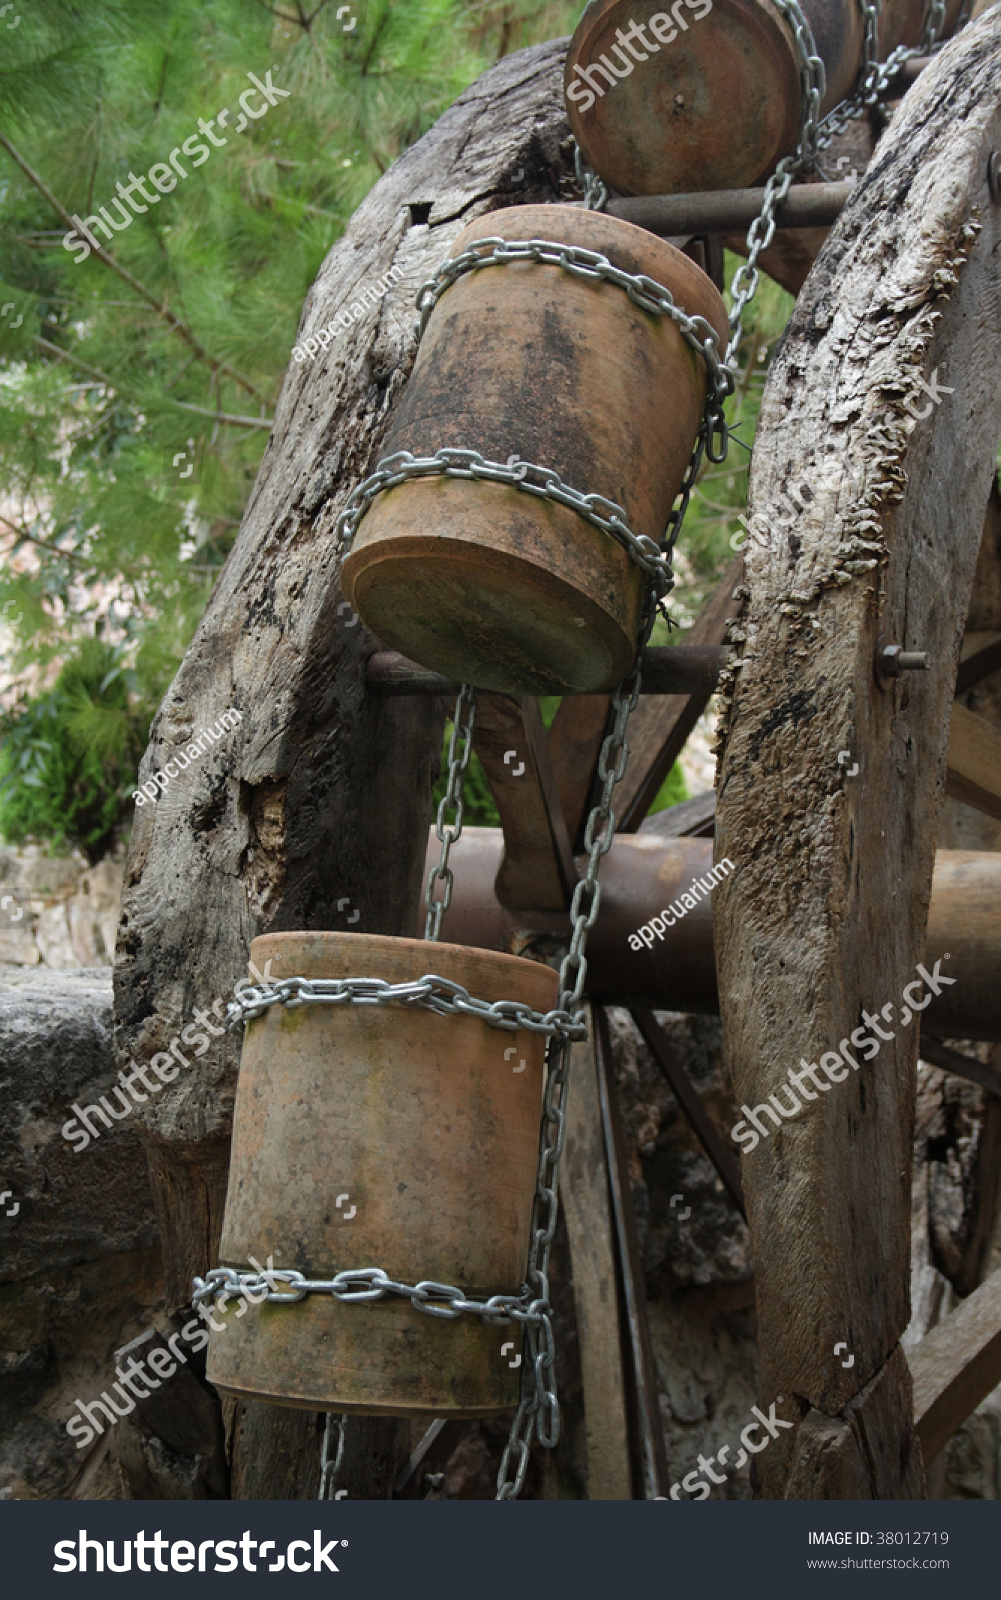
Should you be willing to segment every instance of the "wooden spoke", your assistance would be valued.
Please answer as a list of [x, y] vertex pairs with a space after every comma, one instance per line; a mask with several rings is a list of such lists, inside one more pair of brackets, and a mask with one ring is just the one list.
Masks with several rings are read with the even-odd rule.
[[[626, 773], [616, 792], [614, 805], [620, 832], [636, 832], [657, 793], [709, 701], [713, 690], [704, 688], [697, 694], [660, 697], [642, 695], [627, 730], [630, 755]], [[738, 555], [730, 564], [694, 625], [684, 635], [686, 646], [723, 646], [727, 618], [737, 611], [732, 591], [742, 582], [743, 558]]]
[[506, 850], [495, 884], [496, 897], [504, 907], [560, 911], [568, 908], [577, 876], [538, 702], [530, 697], [519, 698], [483, 693], [479, 694], [473, 742], [485, 772], [500, 815]]
[[951, 796], [1001, 821], [1001, 732], [983, 718], [957, 703], [952, 708], [950, 723], [946, 792]]
[[914, 1398], [914, 1421], [926, 1463], [932, 1459], [1001, 1380], [1001, 1270], [988, 1279], [922, 1339], [909, 1356]]
[[620, 1330], [623, 1323], [615, 1220], [612, 1210], [596, 1047], [596, 1031], [593, 1025], [589, 1039], [573, 1046], [571, 1089], [567, 1103], [566, 1143], [560, 1174], [560, 1198], [565, 1216], [571, 1259], [584, 1400], [588, 1499], [632, 1499], [628, 1404]]
[[592, 1032], [595, 1039], [600, 1109], [614, 1220], [622, 1296], [628, 1333], [630, 1386], [633, 1416], [634, 1476], [634, 1498], [649, 1499], [667, 1495], [668, 1475], [657, 1384], [657, 1375], [650, 1336], [642, 1262], [628, 1182], [624, 1142], [606, 1013], [600, 1006], [592, 1008]]
[[957, 696], [964, 693], [988, 676], [1001, 669], [1001, 633], [991, 632], [975, 632], [964, 635], [960, 666], [957, 677], [956, 692]]
[[707, 1112], [701, 1098], [678, 1059], [667, 1035], [649, 1009], [634, 1005], [629, 1010], [647, 1045], [664, 1074], [681, 1108], [723, 1183], [745, 1220], [746, 1216], [739, 1163], [724, 1142]]

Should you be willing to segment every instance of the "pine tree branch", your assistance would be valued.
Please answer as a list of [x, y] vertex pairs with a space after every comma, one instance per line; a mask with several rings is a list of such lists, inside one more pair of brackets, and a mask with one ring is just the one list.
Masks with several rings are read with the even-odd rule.
[[[65, 362], [86, 373], [108, 388], [117, 392], [130, 395], [136, 402], [149, 408], [155, 401], [144, 400], [132, 389], [69, 352], [36, 334], [31, 341], [52, 357]], [[271, 430], [274, 420], [266, 417], [250, 417], [223, 413], [189, 403], [164, 399], [163, 404], [172, 409], [180, 409], [223, 424]]]
[[17, 540], [24, 540], [87, 571], [93, 571], [97, 563], [83, 558], [70, 551], [66, 551], [39, 538], [20, 526], [12, 523], [0, 513], [0, 522], [15, 535]]
[[[226, 363], [219, 360], [209, 353], [190, 327], [171, 312], [164, 302], [143, 285], [113, 256], [97, 243], [96, 239], [88, 239], [91, 249], [100, 261], [120, 276], [169, 325], [172, 331], [177, 332], [213, 371], [227, 374], [248, 393], [267, 404], [266, 397], [252, 382]], [[5, 135], [0, 134], [0, 144], [71, 230], [76, 227], [73, 219], [40, 176], [29, 165]]]

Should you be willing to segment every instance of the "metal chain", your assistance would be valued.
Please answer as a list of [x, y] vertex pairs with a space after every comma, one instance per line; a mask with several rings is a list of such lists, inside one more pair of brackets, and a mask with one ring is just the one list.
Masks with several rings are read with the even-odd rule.
[[747, 235], [748, 259], [736, 271], [732, 285], [731, 333], [725, 357], [726, 366], [734, 368], [742, 333], [742, 315], [756, 292], [760, 276], [756, 262], [775, 236], [775, 212], [787, 195], [795, 174], [816, 164], [819, 155], [856, 119], [878, 101], [907, 60], [928, 53], [935, 53], [943, 46], [939, 38], [945, 19], [945, 0], [930, 0], [923, 42], [915, 47], [898, 46], [883, 64], [878, 61], [878, 25], [882, 0], [859, 0], [864, 22], [862, 59], [855, 92], [819, 121], [819, 107], [826, 89], [824, 66], [817, 53], [810, 25], [796, 0], [774, 0], [789, 23], [800, 62], [803, 105], [800, 136], [795, 153], [780, 160], [766, 186], [761, 212], [751, 225]]
[[410, 1286], [391, 1278], [379, 1268], [347, 1269], [327, 1279], [310, 1278], [297, 1269], [268, 1267], [266, 1271], [242, 1272], [234, 1268], [220, 1267], [209, 1270], [204, 1278], [194, 1277], [193, 1307], [219, 1299], [223, 1310], [228, 1299], [241, 1296], [257, 1304], [264, 1302], [281, 1305], [296, 1304], [312, 1294], [327, 1294], [342, 1303], [371, 1303], [393, 1295], [409, 1300], [414, 1309], [435, 1317], [452, 1320], [467, 1314], [477, 1315], [492, 1325], [507, 1326], [514, 1322], [534, 1326], [542, 1323], [543, 1315], [526, 1285], [519, 1295], [497, 1294], [484, 1301], [468, 1298], [459, 1287], [427, 1279]]
[[742, 320], [744, 311], [756, 293], [760, 278], [757, 262], [761, 254], [771, 244], [776, 228], [775, 212], [786, 197], [795, 173], [815, 163], [820, 147], [820, 106], [826, 91], [826, 75], [823, 61], [818, 54], [810, 25], [796, 0], [775, 0], [776, 5], [789, 23], [800, 62], [800, 75], [803, 99], [799, 140], [795, 154], [781, 159], [767, 182], [760, 214], [752, 223], [747, 235], [748, 259], [738, 267], [731, 284], [732, 306], [729, 320], [730, 336], [724, 360], [732, 373], [736, 371], [738, 349], [743, 335]]
[[629, 529], [623, 507], [599, 494], [586, 494], [563, 482], [555, 470], [510, 456], [506, 464], [490, 460], [478, 452], [458, 447], [440, 448], [434, 456], [419, 457], [403, 450], [379, 461], [374, 472], [354, 489], [336, 521], [335, 534], [345, 554], [351, 547], [359, 524], [377, 495], [411, 479], [438, 476], [497, 482], [562, 504], [618, 541], [630, 557], [656, 584], [658, 601], [672, 589], [674, 580], [670, 556], [703, 454], [717, 465], [726, 459], [728, 436], [723, 404], [734, 388], [733, 374], [719, 355], [718, 336], [705, 317], [689, 315], [676, 304], [670, 290], [646, 275], [624, 273], [599, 252], [546, 240], [511, 241], [492, 236], [475, 242], [463, 254], [445, 261], [434, 278], [422, 285], [416, 297], [419, 338], [441, 296], [465, 273], [519, 261], [558, 266], [572, 276], [615, 284], [642, 310], [671, 319], [686, 342], [703, 360], [706, 371], [705, 405], [695, 450], [682, 486], [682, 502], [669, 516], [662, 545]]
[[584, 192], [584, 209], [604, 211], [609, 198], [609, 192], [603, 180], [599, 177], [583, 155], [575, 138], [574, 142], [574, 161], [576, 177]]
[[[439, 862], [430, 871], [425, 889], [426, 921], [425, 941], [437, 941], [440, 935], [442, 917], [451, 904], [454, 876], [449, 864], [450, 848], [461, 835], [463, 812], [463, 781], [471, 756], [476, 710], [476, 690], [472, 685], [463, 684], [456, 702], [448, 751], [446, 791], [438, 807], [435, 828], [441, 847]], [[435, 900], [434, 888], [439, 879], [445, 883], [441, 900]], [[453, 823], [447, 824], [445, 818], [449, 809], [455, 812]]]
[[[559, 1438], [560, 1415], [555, 1376], [555, 1351], [550, 1300], [549, 1265], [558, 1212], [558, 1170], [565, 1139], [565, 1100], [570, 1058], [570, 1043], [564, 1038], [550, 1043], [527, 1279], [542, 1317], [526, 1326], [520, 1399], [498, 1474], [497, 1500], [516, 1499], [523, 1487], [533, 1433], [544, 1447], [553, 1449]], [[560, 969], [558, 1007], [573, 1014], [581, 1005], [587, 972], [586, 948], [588, 935], [597, 917], [601, 898], [598, 868], [613, 842], [616, 818], [612, 806], [613, 790], [625, 773], [629, 751], [626, 735], [627, 722], [639, 699], [642, 653], [652, 629], [657, 609], [652, 589], [646, 589], [645, 613], [633, 669], [613, 694], [614, 725], [602, 745], [598, 765], [602, 796], [589, 815], [584, 840], [588, 861], [585, 875], [575, 886], [570, 912], [573, 929], [570, 947]], [[582, 1010], [576, 1019], [585, 1022]]]
[[488, 267], [524, 261], [558, 266], [569, 275], [596, 282], [605, 281], [623, 289], [634, 303], [649, 313], [667, 316], [676, 323], [686, 342], [704, 360], [707, 371], [707, 408], [715, 421], [715, 431], [723, 430], [722, 403], [733, 390], [733, 381], [719, 357], [717, 333], [704, 317], [687, 315], [667, 288], [645, 274], [630, 274], [614, 266], [602, 253], [549, 240], [507, 240], [497, 236], [474, 241], [460, 255], [446, 260], [433, 278], [422, 285], [417, 294], [420, 335], [440, 297], [465, 273]]
[[[335, 1498], [332, 1492], [343, 1457], [345, 1445], [345, 1427], [347, 1415], [341, 1415], [335, 1423], [335, 1414], [328, 1412], [326, 1416], [321, 1454], [321, 1467], [318, 1500], [323, 1501]], [[334, 1458], [330, 1458], [330, 1437], [335, 1425], [338, 1431], [338, 1443]]]
[[375, 472], [355, 488], [338, 521], [345, 550], [349, 549], [358, 523], [378, 494], [410, 480], [436, 476], [499, 483], [566, 506], [584, 520], [617, 540], [637, 566], [656, 582], [659, 597], [669, 592], [674, 582], [673, 569], [662, 548], [650, 536], [637, 534], [627, 525], [625, 509], [597, 493], [585, 494], [566, 484], [553, 469], [510, 457], [506, 463], [491, 461], [476, 451], [458, 447], [442, 447], [434, 457], [414, 457], [410, 451], [401, 451], [379, 462]]
[[[434, 974], [427, 974], [415, 981], [392, 984], [380, 978], [356, 977], [337, 979], [290, 977], [258, 986], [242, 986], [239, 999], [229, 1003], [227, 1014], [231, 1031], [257, 1018], [274, 1004], [293, 1009], [309, 1004], [329, 1005], [352, 1004], [374, 1006], [402, 1004], [443, 1015], [466, 1015], [476, 1017], [492, 1028], [510, 1031], [525, 1030], [533, 1033], [574, 1039], [586, 1037], [586, 1030], [565, 1010], [556, 1009], [544, 1014], [517, 1000], [489, 1002], [472, 997], [461, 984]], [[446, 867], [446, 893], [450, 893], [452, 874]], [[429, 883], [440, 868], [433, 869]], [[443, 909], [448, 900], [436, 903]], [[452, 833], [449, 843], [459, 834]]]

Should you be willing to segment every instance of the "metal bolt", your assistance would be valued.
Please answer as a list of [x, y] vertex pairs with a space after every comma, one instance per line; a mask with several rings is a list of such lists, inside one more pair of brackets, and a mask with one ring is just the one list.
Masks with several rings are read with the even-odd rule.
[[1001, 151], [995, 150], [990, 155], [988, 165], [988, 181], [991, 198], [995, 204], [1001, 203]]
[[928, 670], [931, 664], [931, 657], [926, 651], [905, 651], [901, 645], [881, 639], [877, 644], [877, 673], [884, 678], [896, 678], [906, 671]]

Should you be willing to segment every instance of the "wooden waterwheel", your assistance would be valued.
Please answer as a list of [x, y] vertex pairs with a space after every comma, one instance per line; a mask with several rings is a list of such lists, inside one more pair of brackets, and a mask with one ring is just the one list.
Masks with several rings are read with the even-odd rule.
[[[795, 289], [819, 249], [770, 374], [755, 444], [747, 542], [678, 650], [651, 652], [615, 809], [621, 838], [605, 862], [606, 904], [592, 944], [592, 1036], [575, 1049], [562, 1194], [565, 1219], [563, 1319], [576, 1324], [590, 1498], [651, 1498], [671, 1493], [603, 1007], [626, 1003], [751, 1231], [759, 1331], [759, 1401], [793, 1420], [758, 1464], [757, 1493], [770, 1498], [922, 1498], [925, 1466], [1001, 1376], [1001, 1286], [989, 1279], [906, 1356], [900, 1343], [910, 1317], [910, 1174], [920, 1022], [924, 1059], [999, 1083], [942, 1040], [1000, 1039], [998, 855], [935, 858], [944, 793], [1001, 819], [1001, 732], [958, 700], [1000, 667], [1001, 614], [963, 634], [977, 565], [1001, 571], [995, 464], [1001, 424], [1001, 18], [996, 5], [963, 31], [916, 77], [853, 190], [792, 202], [785, 219], [837, 220], [828, 235], [781, 233], [768, 266]], [[431, 802], [451, 684], [386, 653], [341, 600], [333, 527], [347, 498], [377, 461], [414, 361], [413, 298], [472, 218], [505, 205], [577, 200], [560, 89], [565, 41], [503, 59], [382, 177], [326, 260], [303, 309], [303, 338], [394, 266], [403, 281], [314, 360], [290, 366], [275, 425], [236, 545], [153, 727], [143, 771], [226, 705], [241, 709], [240, 730], [199, 765], [197, 802], [170, 798], [136, 813], [114, 982], [121, 1064], [165, 1050], [181, 1015], [231, 992], [258, 934], [346, 929], [408, 938], [418, 932]], [[547, 734], [535, 700], [481, 694], [475, 744], [502, 815], [503, 835], [466, 833], [444, 937], [542, 958], [560, 948], [609, 697], [567, 696]], [[192, 1279], [218, 1260], [239, 1044], [231, 1036], [140, 1112], [164, 1242], [168, 1312], [190, 1305]], [[789, 1088], [789, 1069], [849, 1042], [868, 1012], [885, 1023], [876, 1064], [831, 1080], [804, 1116], [772, 1117], [741, 1163], [672, 1055], [652, 1009], [711, 1010], [718, 1004], [736, 1103], [754, 1110]], [[733, 863], [685, 928], [628, 966], [627, 935], [710, 864], [711, 806], [674, 840], [634, 836], [665, 776], [716, 688], [722, 696], [714, 859]], [[315, 1498], [323, 1421], [309, 1410], [224, 1400], [232, 1498]], [[341, 1424], [337, 1482], [355, 1499], [419, 1494], [466, 1426], [353, 1416]], [[710, 268], [741, 225], [740, 200], [691, 196], [689, 225], [657, 215], [658, 200], [612, 202], [612, 211], [698, 242], [691, 249]], [[138, 1450], [127, 1469], [136, 1498], [169, 1494], [154, 1452]], [[953, 980], [926, 1012], [917, 966]], [[907, 671], [898, 648], [929, 658], [923, 671]], [[205, 1421], [205, 1454], [220, 1451], [214, 1420]]]

